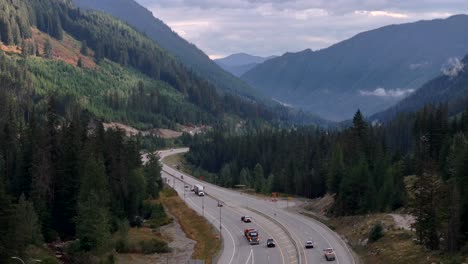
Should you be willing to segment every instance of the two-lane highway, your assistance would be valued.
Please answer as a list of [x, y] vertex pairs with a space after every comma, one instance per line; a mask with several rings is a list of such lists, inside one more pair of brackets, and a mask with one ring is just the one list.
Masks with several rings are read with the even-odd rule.
[[[176, 189], [182, 198], [184, 194], [184, 184], [200, 184], [206, 187], [206, 193], [210, 196], [200, 197], [190, 192], [185, 193], [186, 203], [202, 215], [204, 209], [206, 218], [219, 228], [219, 207], [217, 207], [218, 200], [225, 204], [221, 210], [221, 214], [223, 246], [223, 251], [217, 263], [228, 264], [239, 263], [243, 264], [250, 263], [299, 263], [304, 264], [327, 263], [324, 257], [323, 248], [334, 248], [336, 255], [335, 264], [356, 264], [352, 252], [337, 234], [321, 223], [312, 219], [285, 210], [286, 202], [282, 201], [274, 202], [264, 200], [257, 197], [241, 193], [204, 182], [163, 164], [163, 177], [170, 179], [171, 184], [176, 178]], [[258, 228], [262, 240], [259, 245], [250, 246], [243, 235], [243, 230], [248, 227]], [[188, 152], [187, 148], [159, 152], [161, 158], [179, 153]], [[240, 221], [240, 216], [244, 214], [252, 215], [254, 220], [251, 226]], [[271, 249], [266, 248], [266, 239], [271, 237], [277, 241], [278, 247]], [[304, 249], [304, 243], [308, 240], [315, 241], [316, 247], [312, 249]], [[183, 174], [185, 183], [179, 180]]]

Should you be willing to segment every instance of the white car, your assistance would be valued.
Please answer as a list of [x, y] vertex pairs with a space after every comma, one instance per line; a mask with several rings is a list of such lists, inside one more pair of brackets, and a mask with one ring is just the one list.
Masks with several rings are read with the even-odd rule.
[[313, 241], [309, 240], [305, 242], [305, 248], [314, 248], [314, 244]]

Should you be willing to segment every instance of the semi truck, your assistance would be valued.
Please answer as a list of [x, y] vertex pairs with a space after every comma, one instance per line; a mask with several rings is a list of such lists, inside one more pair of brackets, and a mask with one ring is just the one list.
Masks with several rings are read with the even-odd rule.
[[199, 196], [203, 196], [205, 195], [204, 188], [204, 187], [198, 184], [195, 184], [194, 187], [194, 193], [198, 195]]
[[254, 229], [252, 228], [248, 228], [250, 229], [245, 229], [244, 233], [246, 238], [251, 245], [258, 244], [259, 244], [259, 240], [260, 241], [258, 232]]

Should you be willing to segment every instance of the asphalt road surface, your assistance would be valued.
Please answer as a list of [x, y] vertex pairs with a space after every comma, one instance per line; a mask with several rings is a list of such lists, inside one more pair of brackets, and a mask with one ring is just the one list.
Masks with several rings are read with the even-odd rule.
[[[321, 223], [313, 219], [294, 213], [285, 210], [288, 202], [282, 201], [274, 202], [213, 185], [176, 170], [163, 163], [163, 171], [162, 175], [169, 185], [174, 187], [187, 204], [207, 219], [219, 232], [220, 226], [223, 240], [223, 249], [218, 259], [219, 264], [252, 264], [256, 263], [277, 264], [295, 263], [304, 264], [329, 263], [346, 264], [356, 264], [352, 253], [345, 243], [337, 234]], [[245, 228], [254, 228], [258, 230], [260, 238], [260, 245], [249, 245], [243, 233]], [[195, 184], [199, 184], [205, 187], [206, 196], [200, 197], [189, 190]], [[323, 252], [324, 248], [334, 248], [336, 257], [336, 261], [326, 261]], [[188, 148], [163, 151], [159, 152], [160, 158], [188, 151]], [[277, 245], [274, 249], [265, 247], [267, 238], [273, 238]], [[315, 244], [314, 249], [305, 249], [304, 245], [306, 240], [312, 240]], [[243, 215], [252, 216], [252, 223], [245, 223], [240, 220]], [[218, 202], [222, 203], [223, 207], [218, 207]]]

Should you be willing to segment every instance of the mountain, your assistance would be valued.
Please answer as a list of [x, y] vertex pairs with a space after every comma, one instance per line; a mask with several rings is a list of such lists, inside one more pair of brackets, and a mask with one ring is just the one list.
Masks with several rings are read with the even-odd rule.
[[239, 53], [233, 54], [228, 56], [224, 58], [214, 60], [220, 67], [236, 76], [240, 77], [242, 75], [246, 72], [252, 69], [258, 65], [268, 60], [277, 57], [275, 56], [263, 57], [250, 55], [245, 53]]
[[429, 80], [440, 74], [441, 67], [451, 58], [460, 57], [468, 53], [468, 35], [465, 31], [468, 27], [468, 15], [456, 15], [448, 18], [397, 25], [392, 25], [361, 33], [349, 39], [318, 51], [305, 50], [297, 53], [287, 53], [280, 57], [269, 60], [244, 74], [242, 78], [262, 93], [285, 103], [310, 111], [328, 119], [339, 120], [351, 118], [353, 113], [359, 108], [367, 115], [383, 110], [399, 101]]
[[450, 67], [446, 69], [442, 75], [433, 79], [425, 84], [412, 94], [404, 99], [400, 102], [386, 110], [376, 114], [370, 117], [370, 120], [388, 121], [392, 119], [400, 113], [416, 112], [424, 106], [428, 104], [448, 104], [449, 115], [456, 115], [466, 110], [468, 106], [468, 55], [461, 61], [456, 60]]
[[[210, 125], [252, 120], [263, 122], [290, 119], [290, 111], [284, 108], [274, 108], [228, 93], [221, 93], [210, 83], [188, 69], [154, 41], [123, 22], [109, 15], [95, 11], [85, 11], [77, 9], [67, 0], [30, 1], [24, 0], [16, 0], [14, 6], [10, 1], [0, 0], [0, 59], [8, 63], [0, 69], [0, 90], [12, 96], [20, 91], [27, 93], [16, 100], [27, 101], [27, 105], [43, 106], [48, 97], [53, 96], [60, 105], [61, 115], [66, 115], [78, 108], [86, 111], [94, 118], [125, 123], [140, 128], [174, 128], [181, 124], [206, 124]], [[12, 75], [5, 70], [10, 67], [19, 67], [19, 88], [11, 91], [10, 81], [3, 82], [2, 77]], [[31, 77], [22, 78], [23, 73]]]
[[72, 1], [80, 7], [86, 9], [93, 9], [105, 12], [114, 16], [126, 22], [140, 31], [144, 33], [180, 60], [186, 66], [195, 72], [203, 78], [209, 81], [217, 88], [223, 91], [229, 91], [233, 93], [252, 98], [256, 97], [256, 94], [252, 88], [240, 79], [223, 70], [205, 54], [193, 44], [188, 42], [173, 31], [162, 21], [157, 18], [148, 10], [133, 0], [74, 0]]

